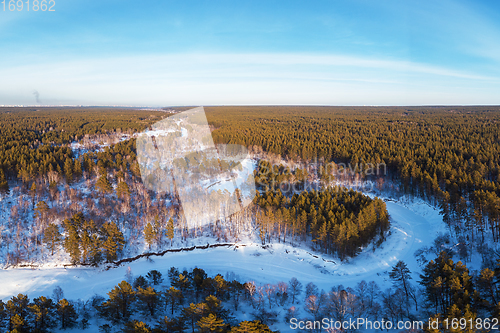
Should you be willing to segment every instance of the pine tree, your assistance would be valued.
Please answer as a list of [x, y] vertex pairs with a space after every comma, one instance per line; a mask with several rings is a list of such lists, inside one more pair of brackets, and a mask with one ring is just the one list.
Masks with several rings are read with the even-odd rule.
[[63, 172], [59, 163], [57, 163], [56, 166], [56, 170], [58, 174], [62, 177], [63, 176]]
[[145, 241], [148, 245], [149, 249], [151, 249], [151, 246], [155, 243], [156, 235], [156, 234], [150, 222], [148, 222], [145, 227], [144, 229], [144, 233]]
[[159, 295], [155, 290], [153, 287], [150, 286], [144, 289], [142, 287], [138, 287], [137, 293], [137, 297], [143, 308], [145, 312], [152, 316], [153, 317], [159, 304]]
[[35, 217], [42, 219], [46, 218], [46, 215], [49, 210], [49, 208], [46, 202], [44, 201], [39, 201], [35, 209]]
[[211, 313], [207, 316], [203, 317], [197, 322], [197, 326], [200, 328], [199, 332], [223, 332], [223, 328], [227, 325], [224, 324], [224, 320], [222, 319], [216, 318], [218, 317]]
[[[45, 228], [45, 227], [47, 220], [47, 214], [49, 210], [49, 208], [45, 201], [39, 201], [36, 206], [35, 211], [34, 217], [35, 217], [37, 223], [37, 227], [41, 227], [42, 232]], [[39, 237], [37, 233], [36, 238], [38, 244], [39, 238], [38, 240]]]
[[102, 255], [100, 250], [101, 248], [102, 241], [101, 240], [97, 234], [93, 234], [92, 233], [90, 243], [91, 241], [91, 246], [89, 256], [90, 263], [94, 266], [96, 266], [100, 263], [102, 259]]
[[64, 247], [67, 253], [70, 255], [71, 261], [73, 264], [77, 264], [81, 262], [80, 239], [78, 232], [76, 228], [70, 220], [65, 220], [64, 223], [65, 230], [67, 234], [66, 238], [64, 240]]
[[135, 301], [136, 297], [136, 293], [128, 282], [122, 281], [112, 290], [108, 294], [109, 300], [103, 303], [103, 307], [107, 310], [108, 315], [115, 321], [117, 321], [121, 319], [125, 320], [129, 318], [130, 314], [131, 304]]
[[220, 298], [220, 299], [224, 298], [228, 287], [227, 288], [227, 283], [223, 277], [219, 274], [217, 274], [214, 278], [213, 280], [215, 284], [216, 292], [216, 297]]
[[187, 278], [187, 273], [188, 272], [184, 271], [184, 274], [179, 274], [178, 278], [177, 278], [172, 282], [172, 286], [179, 288], [183, 296], [189, 290], [191, 286], [191, 283], [188, 277]]
[[74, 306], [65, 299], [61, 299], [58, 303], [56, 307], [57, 308], [57, 312], [61, 326], [62, 329], [73, 327], [76, 323], [78, 316], [74, 308]]
[[64, 164], [64, 171], [67, 183], [71, 183], [73, 179], [73, 162], [71, 158], [67, 157]]
[[415, 302], [416, 309], [418, 312], [417, 301], [413, 289], [410, 282], [411, 278], [411, 273], [406, 264], [402, 261], [398, 261], [398, 263], [394, 266], [393, 266], [392, 270], [389, 274], [389, 276], [393, 282], [397, 287], [401, 287], [405, 293], [407, 302], [409, 302], [410, 298]]
[[197, 303], [199, 304], [190, 303], [190, 305], [182, 310], [182, 318], [185, 322], [190, 324], [192, 332], [194, 333], [195, 327], [197, 322], [203, 315], [203, 314], [207, 308], [206, 304], [204, 303]]
[[30, 311], [34, 317], [34, 327], [35, 331], [39, 331], [43, 332], [55, 325], [54, 319], [55, 313], [55, 306], [52, 300], [43, 296], [34, 299], [32, 304], [29, 305]]
[[140, 275], [134, 280], [133, 285], [134, 289], [136, 289], [136, 290], [140, 287], [144, 289], [148, 287], [149, 286], [148, 282], [144, 276]]
[[75, 159], [73, 170], [73, 172], [74, 176], [78, 178], [81, 177], [82, 173], [82, 166], [81, 162], [77, 159]]
[[126, 199], [130, 197], [130, 192], [129, 187], [125, 181], [120, 181], [117, 186], [116, 190], [116, 194], [118, 198]]
[[500, 281], [496, 281], [495, 272], [488, 268], [484, 268], [480, 273], [477, 281], [478, 289], [483, 293], [481, 293], [484, 299], [487, 304], [484, 304], [491, 310], [496, 306], [500, 299], [500, 291], [498, 288], [498, 283]]
[[59, 244], [61, 240], [61, 235], [59, 231], [59, 227], [53, 223], [50, 223], [46, 229], [45, 229], [43, 241], [49, 248], [51, 252], [51, 255], [53, 255], [55, 250]]
[[117, 259], [118, 255], [123, 249], [125, 242], [122, 232], [118, 229], [117, 225], [113, 222], [108, 222], [103, 225], [101, 229], [101, 233], [103, 236], [102, 248], [107, 261], [107, 262], [111, 262]]
[[150, 282], [153, 285], [158, 285], [163, 282], [163, 278], [161, 273], [157, 270], [152, 270], [147, 273], [146, 277]]
[[107, 176], [106, 172], [104, 172], [98, 179], [96, 183], [96, 186], [97, 190], [103, 194], [107, 194], [112, 192], [112, 188], [111, 184], [108, 179]]
[[163, 235], [163, 233], [160, 219], [158, 215], [159, 214], [155, 215], [153, 227], [156, 235], [155, 241], [157, 245], [157, 246], [162, 243]]
[[101, 256], [100, 249], [101, 241], [98, 235], [98, 230], [96, 225], [93, 220], [89, 220], [83, 222], [81, 234], [81, 243], [82, 257], [82, 261], [86, 263], [90, 263], [95, 266], [100, 262]]
[[184, 325], [180, 322], [174, 319], [170, 319], [168, 316], [163, 316], [158, 322], [156, 327], [155, 328], [155, 332], [182, 332], [184, 328]]
[[165, 296], [165, 301], [170, 304], [171, 309], [171, 313], [173, 316], [174, 312], [175, 306], [182, 303], [182, 292], [174, 287], [171, 287], [166, 291]]
[[92, 246], [92, 241], [90, 235], [89, 235], [87, 230], [83, 230], [81, 234], [80, 241], [81, 239], [81, 259], [82, 263], [88, 263]]
[[194, 268], [192, 271], [191, 275], [195, 291], [195, 298], [197, 302], [200, 294], [203, 290], [203, 285], [204, 281], [207, 277], [207, 276], [206, 272], [202, 269], [198, 268]]
[[27, 296], [22, 294], [17, 295], [19, 296], [14, 296], [5, 304], [5, 308], [7, 313], [9, 317], [9, 330], [17, 329], [20, 333], [24, 331], [27, 324], [26, 319], [28, 315], [28, 310], [29, 300]]

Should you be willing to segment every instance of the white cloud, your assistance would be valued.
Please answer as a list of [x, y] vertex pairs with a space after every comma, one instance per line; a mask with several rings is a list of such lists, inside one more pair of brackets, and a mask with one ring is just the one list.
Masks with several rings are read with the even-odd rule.
[[[427, 104], [442, 103], [453, 103], [453, 99], [445, 96], [455, 96], [457, 103], [467, 103], [465, 92], [472, 87], [488, 86], [499, 88], [500, 78], [487, 76], [401, 60], [372, 59], [339, 55], [257, 53], [253, 54], [183, 54], [135, 56], [53, 62], [5, 68], [0, 68], [0, 104], [34, 104], [33, 89], [38, 90], [45, 101], [73, 101], [77, 104], [151, 105], [186, 104], [345, 104]], [[483, 103], [500, 103], [499, 97], [487, 95], [486, 89]], [[443, 97], [434, 96], [440, 89]]]

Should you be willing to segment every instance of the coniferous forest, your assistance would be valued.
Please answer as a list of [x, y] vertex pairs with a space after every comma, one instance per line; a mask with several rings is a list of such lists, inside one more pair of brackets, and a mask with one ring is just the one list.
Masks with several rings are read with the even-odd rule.
[[500, 230], [500, 184], [499, 180], [500, 170], [500, 108], [494, 107], [312, 107], [277, 106], [273, 107], [207, 107], [207, 119], [214, 125], [213, 139], [218, 142], [241, 144], [295, 160], [348, 163], [361, 174], [368, 172], [367, 167], [383, 163], [388, 167], [384, 181], [389, 180], [399, 187], [402, 192], [422, 197], [431, 202], [440, 206], [447, 221], [455, 234], [473, 240], [477, 238], [483, 239], [487, 232], [497, 242]]
[[[209, 277], [201, 268], [183, 271], [173, 268], [166, 272], [152, 271], [147, 276], [127, 277], [104, 297], [75, 301], [68, 300], [55, 289], [52, 296], [34, 298], [21, 294], [0, 302], [0, 332], [50, 332], [54, 328], [86, 329], [91, 318], [100, 318], [100, 331], [109, 332], [117, 325], [127, 332], [271, 332], [270, 326], [282, 317], [289, 319], [299, 314], [299, 303], [306, 318], [384, 318], [397, 321], [424, 315], [428, 318], [454, 319], [500, 318], [500, 256], [497, 251], [500, 234], [500, 107], [357, 107], [236, 106], [205, 108], [215, 144], [240, 144], [248, 148], [251, 158], [256, 162], [254, 174], [257, 192], [252, 204], [224, 221], [190, 229], [183, 218], [182, 205], [174, 193], [153, 193], [142, 184], [135, 145], [136, 134], [169, 115], [172, 109], [146, 110], [103, 108], [0, 108], [0, 194], [3, 198], [0, 215], [0, 262], [4, 268], [28, 267], [61, 262], [69, 265], [103, 267], [138, 255], [192, 246], [196, 241], [237, 244], [251, 239], [263, 247], [280, 244], [306, 248], [323, 257], [347, 263], [368, 247], [375, 249], [382, 246], [391, 232], [389, 215], [384, 200], [354, 190], [351, 185], [365, 181], [373, 182], [376, 193], [388, 196], [419, 198], [439, 210], [449, 233], [435, 240], [433, 248], [425, 248], [415, 254], [421, 263], [420, 279], [416, 280], [404, 262], [400, 261], [386, 271], [391, 287], [381, 291], [375, 282], [361, 281], [355, 289], [336, 286], [325, 292], [311, 283], [304, 287], [291, 276], [291, 281], [260, 285], [254, 282], [221, 275]], [[237, 320], [236, 315], [242, 306], [251, 312], [251, 320]], [[464, 328], [425, 328], [429, 332], [468, 331]], [[474, 259], [481, 258], [481, 268], [474, 272], [466, 266]], [[491, 327], [468, 329], [472, 332], [488, 331]]]

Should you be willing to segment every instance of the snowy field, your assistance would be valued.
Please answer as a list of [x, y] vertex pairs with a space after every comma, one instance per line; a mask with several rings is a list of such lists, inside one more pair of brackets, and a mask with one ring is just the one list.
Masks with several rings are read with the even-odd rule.
[[50, 296], [55, 286], [60, 286], [64, 291], [66, 299], [87, 299], [96, 294], [104, 295], [124, 278], [128, 266], [134, 276], [143, 275], [153, 269], [159, 270], [166, 275], [168, 269], [173, 266], [180, 269], [203, 268], [209, 275], [224, 274], [232, 271], [244, 282], [252, 280], [258, 283], [274, 283], [295, 277], [305, 285], [309, 282], [314, 282], [321, 289], [329, 290], [333, 286], [341, 284], [352, 287], [362, 280], [375, 281], [383, 288], [389, 286], [387, 271], [399, 260], [405, 261], [417, 280], [420, 269], [413, 253], [423, 246], [430, 246], [438, 234], [445, 231], [445, 225], [437, 210], [420, 200], [410, 202], [386, 200], [386, 204], [391, 218], [391, 234], [380, 248], [374, 250], [371, 246], [365, 249], [355, 258], [343, 263], [337, 262], [328, 257], [322, 258], [320, 253], [312, 253], [310, 250], [281, 244], [274, 244], [265, 250], [259, 244], [242, 244], [226, 248], [201, 249], [188, 252], [168, 253], [162, 257], [152, 256], [152, 260], [142, 259], [112, 269], [81, 267], [43, 267], [35, 269], [23, 268], [0, 270], [0, 299], [6, 300], [19, 293], [27, 294], [32, 298], [43, 295]]

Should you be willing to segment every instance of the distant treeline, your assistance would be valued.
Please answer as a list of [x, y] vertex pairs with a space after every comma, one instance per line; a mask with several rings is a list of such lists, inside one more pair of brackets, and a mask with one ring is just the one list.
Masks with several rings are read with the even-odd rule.
[[151, 124], [168, 115], [167, 113], [127, 109], [87, 108], [0, 108], [0, 189], [6, 190], [8, 187], [6, 178], [19, 178], [26, 182], [52, 171], [59, 172], [62, 176], [68, 159], [72, 159], [74, 166], [74, 159], [71, 149], [61, 145], [82, 139], [86, 135], [104, 134], [110, 132], [120, 131], [125, 132], [129, 131], [134, 132], [142, 131]]

